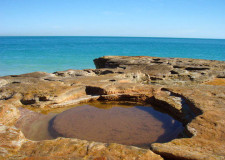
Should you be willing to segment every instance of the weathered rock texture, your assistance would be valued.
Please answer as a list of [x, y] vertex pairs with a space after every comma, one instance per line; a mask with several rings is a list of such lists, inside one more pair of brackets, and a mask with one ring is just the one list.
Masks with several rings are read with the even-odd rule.
[[[93, 159], [97, 160], [110, 159], [144, 159], [191, 159], [225, 159], [225, 88], [224, 84], [225, 74], [225, 62], [204, 60], [173, 58], [141, 57], [131, 57], [110, 56], [98, 58], [94, 60], [97, 69], [77, 70], [71, 70], [56, 72], [52, 74], [40, 72], [28, 73], [28, 74], [0, 77], [0, 159]], [[84, 140], [65, 138], [59, 138], [54, 140], [38, 141], [33, 141], [26, 139], [21, 131], [14, 127], [15, 123], [22, 116], [17, 108], [22, 106], [40, 112], [46, 112], [69, 105], [90, 100], [125, 101], [131, 101], [139, 103], [149, 103], [165, 110], [184, 123], [186, 129], [182, 134], [184, 138], [176, 139], [167, 143], [156, 143], [151, 145], [151, 150], [117, 144], [107, 144], [96, 142], [89, 142]]]

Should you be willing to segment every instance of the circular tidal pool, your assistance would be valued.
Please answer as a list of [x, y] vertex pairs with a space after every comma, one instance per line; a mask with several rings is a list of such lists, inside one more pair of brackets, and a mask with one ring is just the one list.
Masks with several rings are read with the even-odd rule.
[[[76, 138], [85, 140], [109, 143], [116, 143], [147, 148], [154, 142], [167, 142], [178, 137], [179, 134], [183, 129], [182, 123], [176, 120], [169, 115], [156, 110], [150, 106], [136, 106], [129, 104], [124, 105], [118, 104], [96, 103], [98, 104], [87, 104], [74, 107], [60, 113], [52, 113], [45, 115], [35, 112], [37, 118], [35, 118], [29, 114], [30, 120], [26, 119], [20, 119], [17, 123], [17, 127], [20, 128], [28, 139], [36, 140], [53, 139], [59, 137]], [[26, 110], [21, 109], [23, 113]]]

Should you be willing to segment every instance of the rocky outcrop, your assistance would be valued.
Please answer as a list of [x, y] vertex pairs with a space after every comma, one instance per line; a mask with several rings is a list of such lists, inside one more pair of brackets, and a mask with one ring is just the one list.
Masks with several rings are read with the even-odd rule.
[[[225, 159], [225, 120], [224, 116], [225, 112], [225, 90], [224, 81], [225, 62], [204, 60], [175, 58], [139, 57], [106, 56], [94, 60], [97, 69], [83, 70], [70, 70], [52, 73], [37, 72], [20, 75], [16, 75], [0, 77], [0, 159], [97, 159], [183, 159]], [[53, 140], [39, 141], [32, 141], [27, 139], [19, 129], [14, 126], [17, 120], [24, 114], [17, 109], [22, 106], [38, 112], [48, 112], [74, 104], [90, 100], [119, 101], [130, 101], [138, 103], [149, 103], [169, 113], [184, 123], [185, 130], [182, 134], [182, 138], [173, 140], [167, 143], [155, 143], [151, 144], [151, 150], [117, 144], [110, 144], [81, 140], [73, 138], [58, 138]]]
[[106, 56], [93, 60], [97, 68], [121, 68], [127, 71], [125, 72], [139, 71], [145, 74], [148, 79], [149, 83], [170, 84], [180, 84], [185, 83], [196, 84], [205, 82], [211, 80], [215, 78], [223, 78], [225, 68], [224, 67], [224, 62], [222, 61], [193, 59], [177, 58], [166, 58], [152, 57], [138, 56], [136, 57]]

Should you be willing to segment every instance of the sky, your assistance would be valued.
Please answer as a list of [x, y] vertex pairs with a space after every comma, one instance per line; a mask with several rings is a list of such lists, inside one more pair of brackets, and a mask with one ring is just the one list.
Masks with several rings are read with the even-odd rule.
[[220, 38], [225, 39], [225, 0], [0, 0], [0, 36], [120, 36], [143, 37], [172, 37], [195, 38]]

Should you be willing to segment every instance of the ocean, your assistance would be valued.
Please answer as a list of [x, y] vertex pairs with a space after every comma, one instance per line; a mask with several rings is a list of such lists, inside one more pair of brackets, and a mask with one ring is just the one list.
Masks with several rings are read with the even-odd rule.
[[97, 37], [57, 36], [50, 37], [40, 36], [41, 37], [33, 36], [28, 37], [17, 36], [13, 37], [0, 37], [0, 76], [21, 74], [38, 71], [48, 72], [51, 73], [57, 71], [61, 71], [69, 69], [82, 69], [95, 68], [93, 61], [93, 59], [103, 56], [108, 55], [131, 56], [142, 56], [165, 57], [174, 57], [189, 58], [204, 59], [225, 61], [225, 39], [209, 39], [175, 38], [128, 37]]

